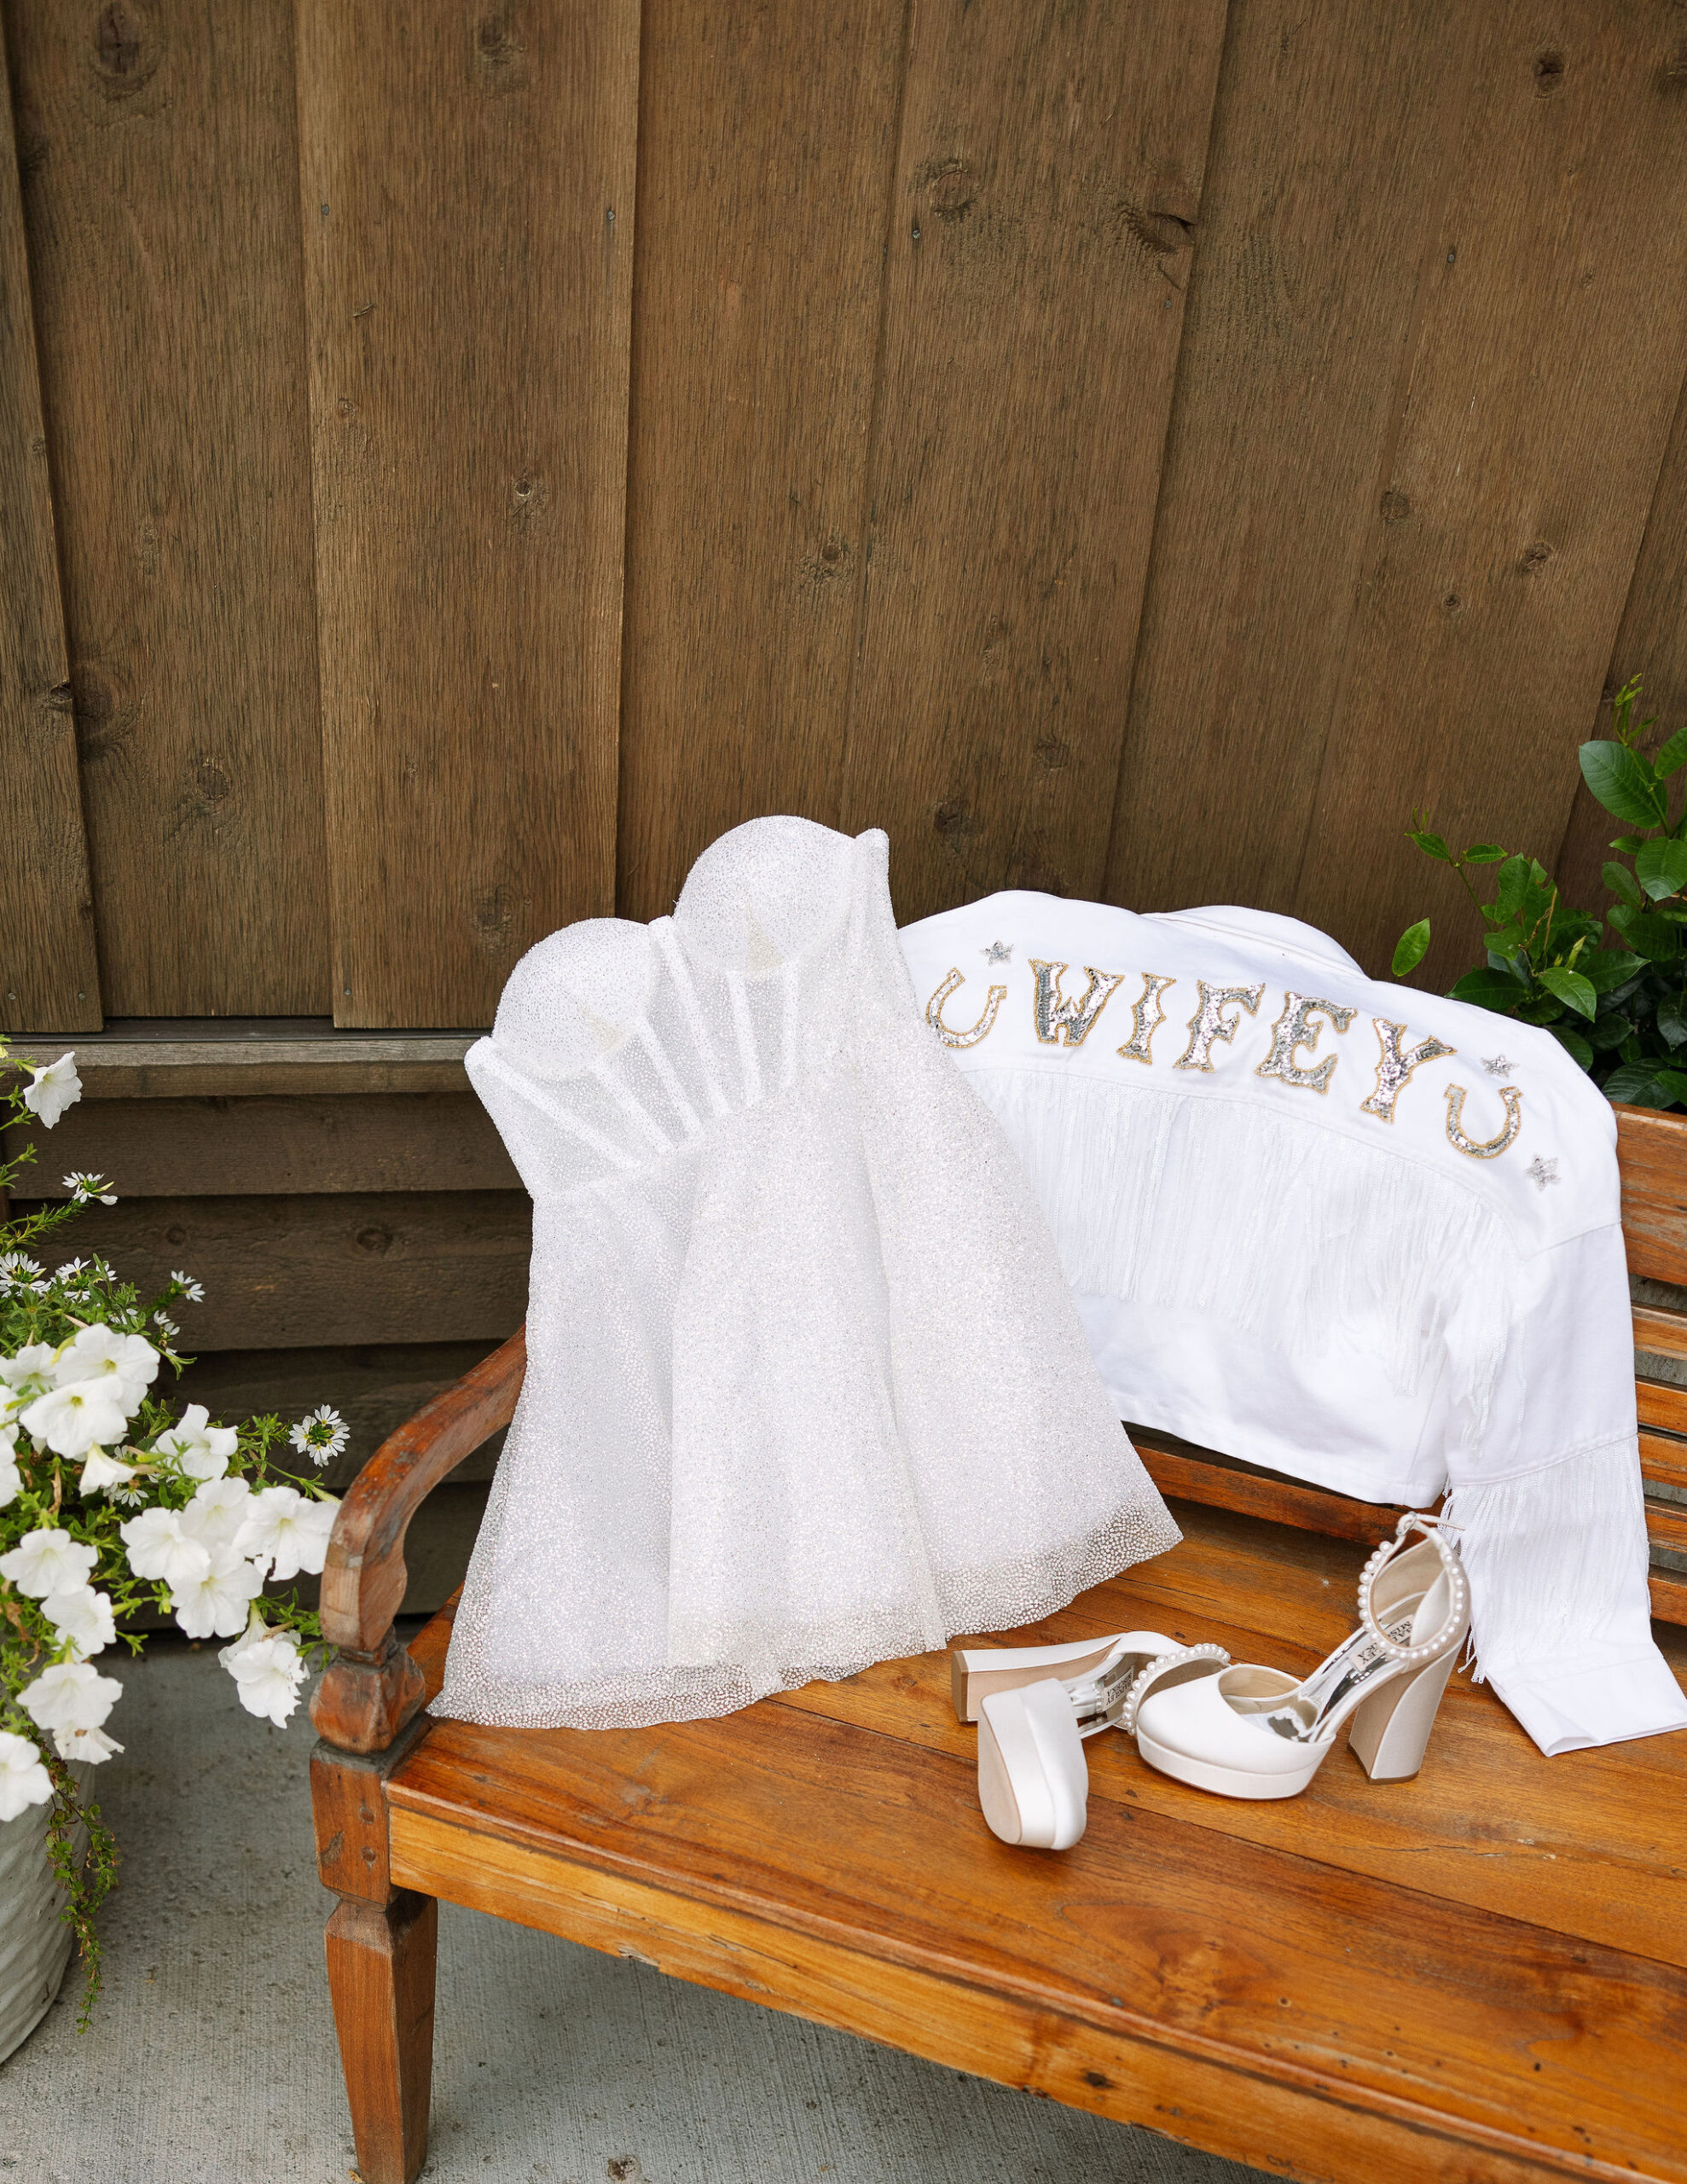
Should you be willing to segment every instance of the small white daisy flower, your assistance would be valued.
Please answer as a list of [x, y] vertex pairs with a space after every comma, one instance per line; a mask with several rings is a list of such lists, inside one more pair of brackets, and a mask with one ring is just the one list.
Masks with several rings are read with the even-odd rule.
[[288, 1437], [291, 1445], [301, 1454], [305, 1455], [320, 1468], [324, 1467], [345, 1448], [349, 1441], [349, 1428], [338, 1412], [326, 1403], [293, 1427]]
[[77, 1172], [65, 1176], [62, 1180], [64, 1188], [71, 1193], [79, 1205], [96, 1198], [103, 1205], [113, 1206], [118, 1201], [116, 1194], [112, 1191], [107, 1179], [95, 1172]]
[[160, 1310], [153, 1314], [152, 1322], [161, 1333], [168, 1342], [180, 1334], [180, 1327]]
[[187, 1301], [197, 1303], [203, 1300], [205, 1292], [201, 1285], [183, 1272], [172, 1271], [170, 1279]]

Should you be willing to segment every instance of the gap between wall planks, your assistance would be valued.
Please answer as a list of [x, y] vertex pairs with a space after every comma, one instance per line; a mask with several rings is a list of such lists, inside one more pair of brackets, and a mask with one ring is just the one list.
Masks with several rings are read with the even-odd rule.
[[[1594, 712], [1660, 473], [1687, 351], [1687, 84], [1679, 74], [1679, 18], [1645, 0], [1586, 0], [1555, 9], [1550, 47], [1531, 0], [1486, 9], [1458, 162], [1417, 340], [1408, 398], [1386, 485], [1411, 511], [1385, 529], [1365, 575], [1296, 893], [1299, 915], [1336, 933], [1365, 932], [1374, 960], [1394, 937], [1372, 931], [1378, 908], [1398, 903], [1403, 875], [1426, 911], [1446, 913], [1417, 983], [1444, 986], [1474, 956], [1457, 877], [1425, 863], [1400, 834], [1413, 804], [1429, 803], [1440, 830], [1464, 840], [1549, 840], [1561, 832], [1573, 791], [1574, 751]], [[1495, 325], [1507, 331], [1499, 353], [1482, 339]]]
[[395, 19], [378, 0], [299, 0], [298, 85], [336, 1020], [345, 1025], [482, 1024], [517, 957], [553, 928], [612, 909], [638, 64], [638, 0], [585, 0], [505, 13], [432, 9]]
[[888, 191], [894, 160], [907, 0], [866, 0], [849, 10], [786, 0], [752, 11], [700, 9], [684, 0], [646, 0], [639, 138], [639, 246], [635, 259], [617, 893], [622, 915], [643, 920], [669, 912], [691, 863], [718, 834], [751, 817], [782, 810], [837, 822], [851, 656], [867, 547], [863, 531]]
[[1085, 897], [1101, 893], [1118, 757], [1224, 29], [1224, 0], [977, 10], [960, 0], [914, 11], [890, 222], [881, 384], [872, 462], [861, 640], [849, 730], [842, 824], [890, 828], [896, 914], [904, 922], [1006, 885]]
[[34, 322], [4, 41], [0, 36], [0, 763], [9, 792], [5, 859], [0, 878], [0, 1030], [61, 1033], [97, 1028], [102, 1018], [55, 538], [47, 444], [41, 409]]
[[[1599, 720], [1587, 723], [1584, 736], [1610, 734], [1610, 701], [1633, 674], [1644, 677], [1637, 717], [1657, 717], [1658, 735], [1667, 735], [1687, 723], [1687, 382], [1684, 382], [1673, 429], [1604, 686]], [[1610, 840], [1630, 829], [1600, 806], [1586, 789], [1572, 761], [1566, 772], [1575, 787], [1574, 804], [1556, 861], [1536, 851], [1557, 877], [1565, 902], [1589, 910], [1602, 909], [1609, 897], [1601, 881], [1601, 866], [1611, 857]]]
[[327, 1007], [328, 952], [300, 288], [290, 0], [257, 0], [235, 11], [208, 0], [160, 10], [27, 6], [7, 7], [16, 68], [27, 217], [105, 1003], [117, 1014], [293, 1014]]

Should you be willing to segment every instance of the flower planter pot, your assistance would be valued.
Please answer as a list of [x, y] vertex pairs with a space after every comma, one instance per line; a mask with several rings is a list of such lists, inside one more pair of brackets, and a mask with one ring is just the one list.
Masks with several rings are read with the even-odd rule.
[[[72, 1930], [60, 1917], [66, 1895], [47, 1857], [46, 1831], [50, 1806], [31, 1807], [0, 1826], [0, 2062], [19, 2048], [43, 2018], [60, 1991], [74, 1948]], [[92, 1769], [78, 1765], [72, 1769], [79, 1793], [85, 1792]], [[78, 1855], [86, 1850], [85, 1831], [78, 1830]]]

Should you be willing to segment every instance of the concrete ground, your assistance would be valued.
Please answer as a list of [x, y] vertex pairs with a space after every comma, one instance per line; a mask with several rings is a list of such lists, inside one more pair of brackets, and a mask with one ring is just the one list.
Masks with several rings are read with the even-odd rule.
[[[32, 2038], [0, 2071], [0, 2184], [345, 2184], [357, 2171], [322, 1974], [321, 1931], [328, 1900], [314, 1876], [305, 1763], [312, 1736], [302, 1709], [284, 1733], [244, 1715], [214, 1653], [167, 1635], [143, 1662], [115, 1668], [129, 1687], [108, 1727], [127, 1746], [101, 1774], [101, 1805], [125, 1852], [121, 1885], [106, 1910], [107, 1983], [90, 2033], [75, 2031], [78, 1972]], [[1261, 2174], [673, 1980], [646, 1968], [446, 1905], [442, 1910], [432, 2128], [426, 2176], [441, 2184], [786, 2184], [824, 2177], [839, 2184], [1254, 2184]]]

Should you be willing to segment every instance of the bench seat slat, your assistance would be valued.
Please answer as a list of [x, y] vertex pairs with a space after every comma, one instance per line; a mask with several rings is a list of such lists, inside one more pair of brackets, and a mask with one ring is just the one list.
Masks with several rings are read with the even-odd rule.
[[[576, 1938], [645, 1953], [625, 1893], [703, 1941], [687, 1965], [652, 1928], [652, 1960], [712, 1984], [763, 1988], [757, 1997], [1020, 2083], [1039, 2024], [1102, 2077], [1093, 2106], [1176, 2130], [1154, 2107], [1171, 2083], [1142, 2059], [1152, 2048], [1189, 2072], [1222, 2068], [1318, 2093], [1342, 2109], [1422, 2123], [1426, 2144], [1334, 2172], [1446, 2178], [1541, 2173], [1687, 2179], [1674, 2076], [1659, 2066], [1687, 2020], [1682, 1881], [1670, 1873], [1687, 1764], [1678, 1739], [1541, 1761], [1489, 1693], [1457, 1688], [1415, 1783], [1371, 1786], [1344, 1751], [1333, 1756], [1304, 1797], [1277, 1807], [1215, 1799], [1151, 1774], [1122, 1738], [1101, 1740], [1085, 1841], [1060, 1859], [1012, 1851], [989, 1837], [977, 1812], [971, 1733], [953, 1722], [941, 1658], [884, 1666], [718, 1721], [580, 1734], [438, 1724], [391, 1778], [393, 1873], [402, 1885], [488, 1904]], [[1186, 1596], [1209, 1602], [1194, 1635], [1231, 1607], [1255, 1657], [1296, 1658], [1290, 1623], [1316, 1642], [1350, 1625], [1356, 1547], [1301, 1535], [1286, 1565], [1281, 1530], [1191, 1510], [1186, 1545], [1067, 1612], [1092, 1628], [1169, 1607], [1175, 1636]], [[939, 2016], [918, 2038], [873, 2015], [905, 1978]], [[1463, 2165], [1446, 2159], [1447, 2133], [1466, 2137]], [[996, 2030], [969, 2032], [973, 1999]], [[1066, 2066], [1043, 2089], [1073, 2097]]]

